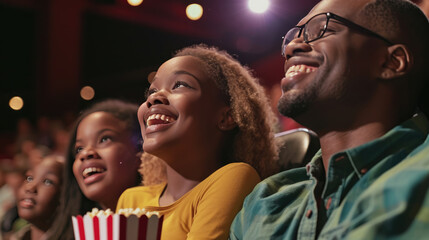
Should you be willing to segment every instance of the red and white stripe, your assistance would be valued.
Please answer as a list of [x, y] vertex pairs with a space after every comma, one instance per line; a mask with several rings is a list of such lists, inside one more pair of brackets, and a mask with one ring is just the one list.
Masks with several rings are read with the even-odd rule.
[[156, 215], [152, 215], [149, 219], [146, 215], [142, 215], [139, 219], [136, 215], [130, 215], [128, 218], [123, 215], [115, 214], [114, 215], [104, 216], [99, 216], [91, 217], [87, 215], [83, 217], [80, 215], [72, 217], [73, 226], [75, 239], [78, 240], [160, 240], [163, 220], [163, 216], [159, 217]]

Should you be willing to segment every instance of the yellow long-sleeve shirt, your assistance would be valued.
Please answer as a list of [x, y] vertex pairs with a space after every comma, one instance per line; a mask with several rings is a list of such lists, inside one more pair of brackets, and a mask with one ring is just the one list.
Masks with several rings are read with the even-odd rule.
[[117, 209], [128, 208], [144, 208], [149, 211], [156, 211], [164, 216], [161, 238], [163, 240], [188, 239], [204, 240], [207, 239], [227, 239], [231, 223], [235, 216], [241, 208], [245, 197], [251, 192], [254, 187], [260, 180], [260, 178], [256, 171], [249, 165], [244, 163], [231, 163], [219, 169], [196, 186], [171, 205], [159, 207], [159, 199], [167, 183], [151, 186], [135, 187], [126, 190], [121, 196], [117, 205]]

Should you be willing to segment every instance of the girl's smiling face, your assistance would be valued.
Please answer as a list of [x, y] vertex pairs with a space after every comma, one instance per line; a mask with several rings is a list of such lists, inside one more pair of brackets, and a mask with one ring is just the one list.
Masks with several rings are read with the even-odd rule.
[[48, 158], [27, 172], [27, 177], [25, 181], [21, 186], [18, 193], [18, 211], [20, 217], [41, 228], [49, 228], [51, 222], [53, 218], [59, 203], [60, 190], [62, 181], [62, 177], [63, 165], [55, 160]]
[[[188, 56], [179, 56], [171, 59], [163, 64], [158, 70], [149, 89], [147, 100], [139, 108], [138, 115], [144, 141], [143, 150], [157, 156], [167, 161], [175, 158], [179, 155], [185, 160], [190, 153], [204, 148], [208, 145], [217, 145], [221, 132], [218, 127], [219, 122], [225, 109], [229, 108], [222, 97], [220, 91], [215, 84], [210, 78], [204, 63], [196, 57]], [[173, 162], [166, 162], [171, 166], [177, 164]], [[188, 164], [182, 161], [181, 167]], [[195, 166], [192, 163], [188, 166]], [[190, 151], [190, 147], [195, 150]]]
[[75, 150], [76, 155], [73, 167], [73, 172], [77, 182], [84, 195], [88, 198], [99, 203], [104, 208], [108, 208], [115, 209], [117, 201], [120, 195], [124, 190], [137, 184], [137, 177], [140, 161], [136, 144], [132, 139], [132, 133], [128, 130], [125, 122], [118, 119], [109, 113], [103, 112], [96, 112], [84, 117], [77, 128]]

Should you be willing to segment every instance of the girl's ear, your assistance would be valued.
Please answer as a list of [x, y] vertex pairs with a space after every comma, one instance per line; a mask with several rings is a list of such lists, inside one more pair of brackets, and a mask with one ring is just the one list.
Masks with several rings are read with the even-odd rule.
[[404, 75], [409, 72], [413, 65], [413, 59], [409, 49], [405, 45], [401, 44], [397, 44], [389, 47], [388, 50], [388, 57], [383, 65], [383, 69], [379, 77], [386, 80], [396, 78]]
[[228, 131], [234, 129], [237, 125], [235, 121], [232, 116], [232, 111], [230, 107], [228, 106], [221, 110], [221, 117], [218, 123], [218, 126], [221, 131]]

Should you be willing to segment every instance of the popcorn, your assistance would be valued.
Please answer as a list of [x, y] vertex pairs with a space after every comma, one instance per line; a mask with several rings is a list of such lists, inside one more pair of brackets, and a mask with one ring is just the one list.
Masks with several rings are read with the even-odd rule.
[[109, 209], [104, 210], [100, 210], [96, 208], [93, 208], [91, 212], [87, 212], [86, 215], [87, 213], [90, 217], [94, 218], [92, 217], [99, 216], [97, 217], [102, 216], [106, 216], [106, 217], [110, 215], [112, 215], [115, 213]]
[[91, 212], [87, 212], [84, 216], [79, 215], [72, 217], [73, 226], [75, 239], [78, 240], [153, 240], [159, 240], [161, 233], [163, 220], [163, 216], [159, 216], [159, 212], [150, 212], [143, 209], [120, 209], [116, 215], [111, 209], [101, 210], [94, 208]]

